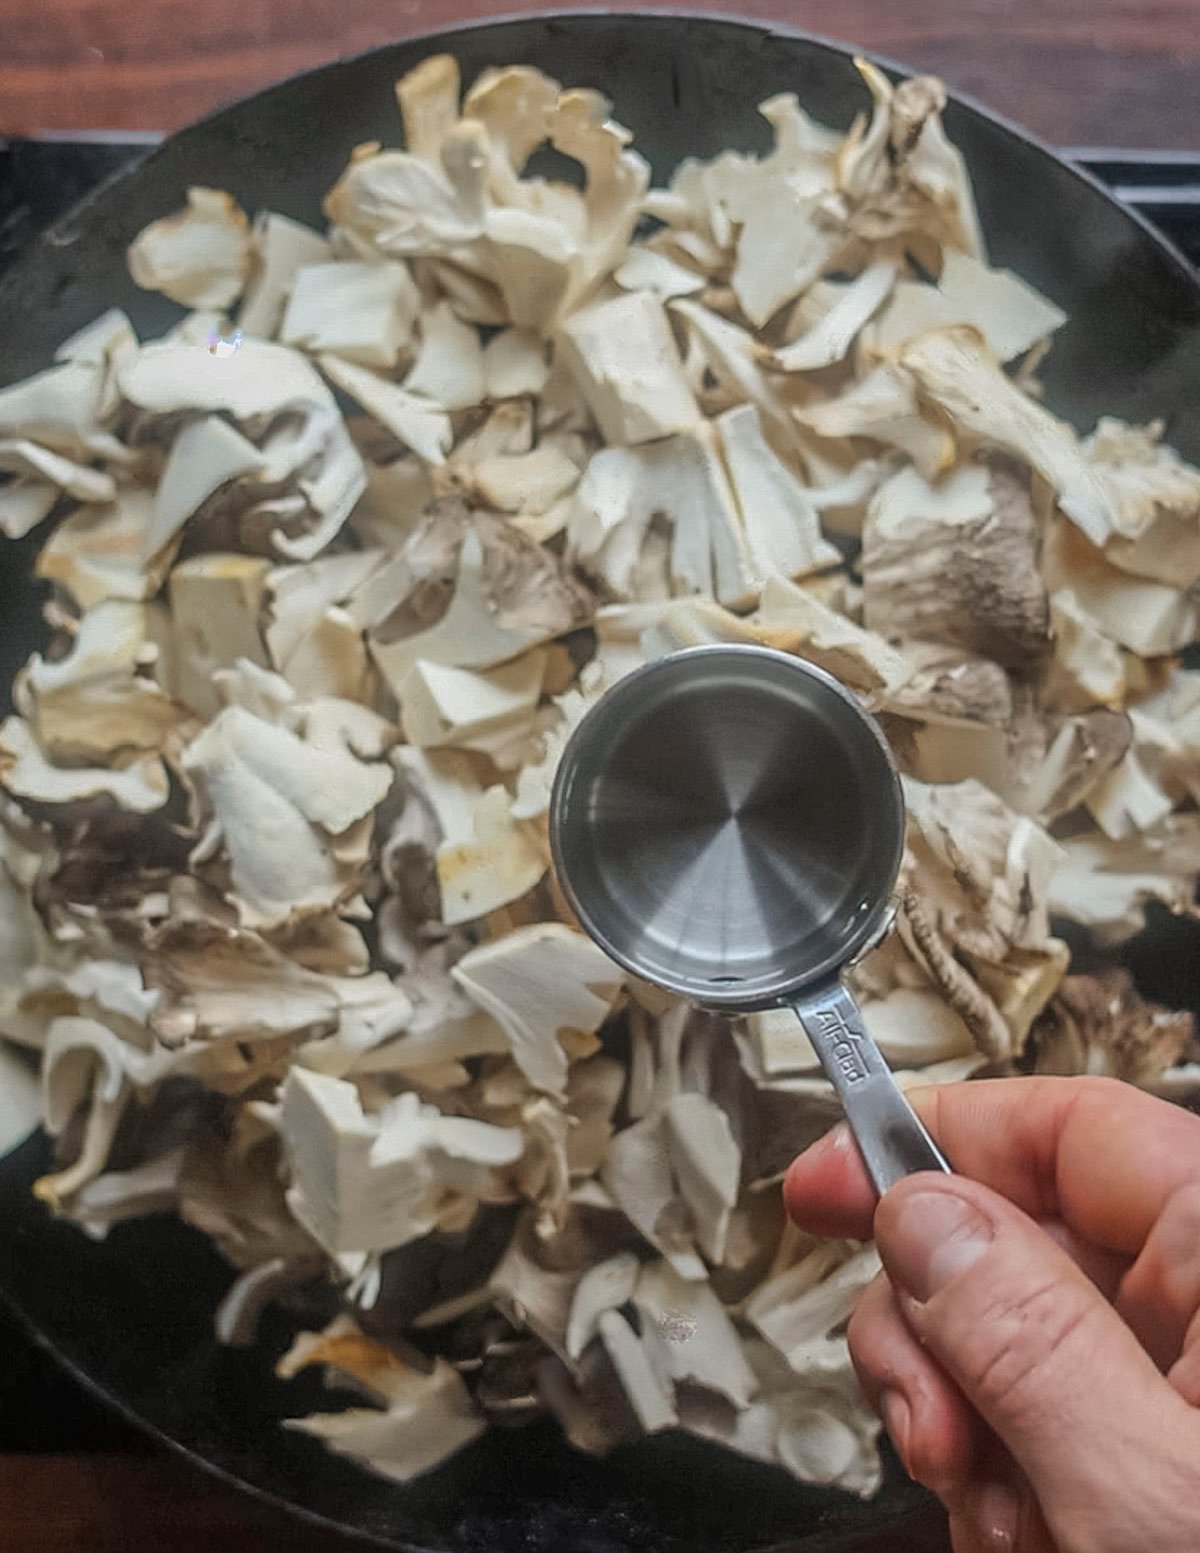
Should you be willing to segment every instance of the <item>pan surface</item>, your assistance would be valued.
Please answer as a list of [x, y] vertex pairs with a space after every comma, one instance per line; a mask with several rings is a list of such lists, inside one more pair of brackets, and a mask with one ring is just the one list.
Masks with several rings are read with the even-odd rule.
[[[571, 1452], [551, 1425], [497, 1432], [408, 1488], [373, 1479], [277, 1423], [329, 1399], [310, 1378], [282, 1384], [271, 1373], [293, 1324], [273, 1314], [253, 1351], [221, 1351], [211, 1337], [211, 1315], [230, 1273], [202, 1237], [164, 1218], [119, 1225], [103, 1244], [49, 1218], [28, 1187], [49, 1161], [46, 1141], [35, 1138], [0, 1163], [0, 1293], [77, 1374], [141, 1424], [211, 1468], [376, 1546], [444, 1553], [743, 1553], [749, 1549], [848, 1550], [868, 1528], [909, 1546], [904, 1529], [926, 1500], [894, 1470], [873, 1504], [798, 1485], [777, 1472], [682, 1437], [659, 1436], [600, 1463]], [[145, 223], [178, 207], [189, 183], [228, 188], [246, 209], [268, 208], [311, 222], [356, 142], [399, 140], [392, 82], [430, 52], [454, 51], [469, 82], [485, 66], [531, 62], [565, 82], [603, 89], [661, 181], [683, 156], [767, 147], [768, 132], [754, 105], [775, 93], [794, 90], [817, 119], [844, 128], [865, 100], [846, 51], [795, 33], [720, 18], [581, 14], [513, 19], [413, 40], [297, 77], [185, 130], [91, 198], [38, 242], [0, 281], [0, 381], [9, 382], [49, 364], [56, 343], [110, 305], [124, 307], [143, 336], [162, 332], [179, 314], [172, 304], [134, 288], [125, 269], [124, 248]], [[945, 126], [968, 159], [993, 262], [1014, 268], [1071, 314], [1043, 373], [1050, 404], [1083, 427], [1104, 411], [1136, 419], [1166, 416], [1170, 439], [1190, 458], [1200, 457], [1200, 288], [1183, 259], [1087, 177], [981, 109], [952, 101]], [[40, 637], [40, 592], [29, 580], [39, 536], [6, 548], [0, 568], [0, 681], [5, 687]], [[1139, 951], [1175, 1002], [1195, 994], [1181, 979], [1181, 939], [1158, 935]]]

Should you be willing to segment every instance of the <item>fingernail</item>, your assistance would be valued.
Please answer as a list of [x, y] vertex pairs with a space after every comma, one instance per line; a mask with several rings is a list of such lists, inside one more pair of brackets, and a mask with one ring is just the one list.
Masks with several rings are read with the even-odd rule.
[[889, 1274], [915, 1299], [923, 1303], [983, 1256], [991, 1243], [994, 1228], [982, 1214], [958, 1196], [946, 1191], [919, 1191], [903, 1197], [890, 1221], [884, 1220], [881, 1248]]
[[1007, 1553], [1015, 1547], [1020, 1524], [1021, 1502], [1016, 1490], [1009, 1483], [994, 1481], [984, 1485], [979, 1494], [976, 1517], [982, 1547], [990, 1553]]
[[838, 1123], [799, 1154], [788, 1169], [784, 1185], [785, 1199], [794, 1191], [797, 1195], [797, 1201], [803, 1201], [807, 1195], [806, 1189], [812, 1182], [811, 1172], [815, 1169], [818, 1173], [825, 1168], [832, 1157], [849, 1151], [852, 1146], [852, 1138], [849, 1130], [844, 1123]]
[[912, 1476], [909, 1466], [909, 1446], [911, 1426], [911, 1412], [906, 1398], [898, 1391], [887, 1389], [881, 1395], [880, 1409], [886, 1430], [907, 1472]]
[[844, 1122], [839, 1122], [808, 1146], [798, 1157], [801, 1162], [812, 1157], [833, 1153], [848, 1151], [852, 1145], [852, 1136], [848, 1127]]

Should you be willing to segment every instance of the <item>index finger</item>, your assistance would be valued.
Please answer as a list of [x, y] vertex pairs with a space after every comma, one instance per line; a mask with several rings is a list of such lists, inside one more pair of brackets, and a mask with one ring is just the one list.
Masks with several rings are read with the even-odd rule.
[[[1200, 1179], [1200, 1118], [1115, 1080], [1098, 1078], [1025, 1077], [972, 1082], [913, 1090], [907, 1096], [956, 1171], [992, 1187], [1036, 1219], [1059, 1219], [1091, 1243], [1133, 1256], [1139, 1250], [1168, 1197], [1182, 1184]], [[788, 1212], [797, 1224], [818, 1234], [870, 1238], [877, 1197], [843, 1124], [805, 1152], [790, 1166], [783, 1189]]]

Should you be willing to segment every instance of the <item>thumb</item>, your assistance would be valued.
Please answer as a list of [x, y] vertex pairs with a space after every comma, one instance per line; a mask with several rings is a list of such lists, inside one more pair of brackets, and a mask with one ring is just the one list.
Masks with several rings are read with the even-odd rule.
[[[1147, 1522], [1147, 1503], [1161, 1500], [1163, 1484], [1175, 1478], [1174, 1466], [1194, 1462], [1200, 1436], [1195, 1414], [1165, 1381], [1132, 1333], [1076, 1264], [1035, 1222], [997, 1193], [966, 1178], [919, 1174], [901, 1182], [880, 1201], [875, 1218], [876, 1241], [905, 1318], [919, 1339], [1009, 1449], [1030, 1481], [1052, 1530], [1064, 1547], [1134, 1547]], [[1127, 1522], [1133, 1541], [1113, 1540]]]

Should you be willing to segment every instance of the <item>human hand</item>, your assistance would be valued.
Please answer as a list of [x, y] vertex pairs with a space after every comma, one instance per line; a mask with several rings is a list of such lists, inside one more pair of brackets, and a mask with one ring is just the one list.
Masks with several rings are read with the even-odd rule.
[[881, 1415], [909, 1474], [936, 1492], [948, 1510], [955, 1553], [1195, 1553], [1200, 1547], [1200, 1118], [1109, 1079], [1032, 1078], [977, 1082], [915, 1091], [908, 1097], [958, 1174], [917, 1174], [896, 1185], [878, 1202], [844, 1123], [794, 1161], [784, 1185], [788, 1212], [801, 1227], [821, 1234], [875, 1239], [886, 1271], [865, 1292], [848, 1328], [851, 1354], [867, 1400]]

